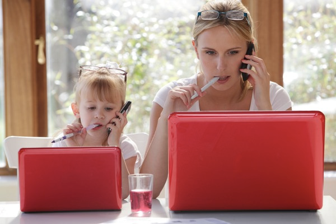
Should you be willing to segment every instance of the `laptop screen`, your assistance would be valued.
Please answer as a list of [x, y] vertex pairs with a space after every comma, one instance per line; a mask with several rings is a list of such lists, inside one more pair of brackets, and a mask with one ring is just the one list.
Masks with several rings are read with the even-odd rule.
[[53, 147], [51, 148], [22, 148], [19, 152], [19, 175], [20, 197], [21, 210], [25, 212], [58, 211], [104, 210], [121, 210], [121, 153], [119, 147], [75, 147], [57, 148]]
[[186, 112], [174, 113], [170, 116], [168, 124], [169, 132], [169, 206], [171, 210], [287, 210], [316, 209], [321, 208], [323, 195], [324, 128], [324, 115], [317, 111], [258, 111], [250, 112]]

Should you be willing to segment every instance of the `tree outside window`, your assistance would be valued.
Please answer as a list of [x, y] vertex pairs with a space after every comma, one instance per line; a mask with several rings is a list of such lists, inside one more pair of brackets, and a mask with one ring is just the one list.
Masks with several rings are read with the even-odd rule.
[[49, 60], [48, 64], [49, 112], [49, 132], [53, 134], [67, 123], [71, 123], [74, 118], [69, 106], [74, 100], [73, 87], [79, 65], [92, 64], [101, 64], [110, 61], [115, 61], [121, 64], [128, 72], [127, 99], [133, 102], [131, 111], [128, 116], [129, 123], [125, 128], [125, 132], [149, 132], [149, 116], [152, 100], [160, 87], [169, 82], [184, 77], [192, 76], [195, 72], [195, 54], [191, 44], [192, 36], [191, 32], [196, 12], [204, 2], [200, 1], [179, 1], [175, 0], [157, 1], [148, 0], [118, 1], [64, 1], [48, 0], [46, 4], [47, 24], [47, 55]]
[[320, 110], [326, 115], [325, 144], [325, 161], [336, 162], [336, 38], [335, 34], [336, 26], [336, 0], [302, 0], [298, 1], [286, 0], [284, 6], [284, 62], [284, 66], [285, 73], [284, 75], [285, 87], [289, 92], [291, 98], [294, 103], [293, 110]]

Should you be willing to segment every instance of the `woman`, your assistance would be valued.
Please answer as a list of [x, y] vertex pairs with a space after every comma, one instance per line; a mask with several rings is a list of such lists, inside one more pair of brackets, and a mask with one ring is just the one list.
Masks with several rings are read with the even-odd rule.
[[[263, 60], [255, 55], [254, 50], [252, 55], [246, 55], [248, 46], [256, 48], [256, 40], [253, 33], [253, 22], [247, 9], [237, 0], [223, 0], [221, 1], [211, 1], [205, 4], [198, 13], [196, 19], [193, 31], [193, 39], [192, 43], [200, 63], [200, 68], [197, 74], [189, 78], [183, 79], [170, 83], [159, 90], [154, 100], [151, 112], [149, 140], [145, 159], [140, 172], [154, 174], [153, 197], [157, 197], [162, 189], [167, 178], [168, 168], [168, 138], [167, 128], [169, 115], [175, 111], [235, 110], [291, 110], [291, 101], [286, 91], [276, 83], [270, 82], [270, 78]], [[202, 93], [200, 89], [214, 77], [219, 77], [218, 81]], [[241, 68], [243, 62], [255, 69]], [[198, 97], [192, 99], [193, 93], [197, 91]]]

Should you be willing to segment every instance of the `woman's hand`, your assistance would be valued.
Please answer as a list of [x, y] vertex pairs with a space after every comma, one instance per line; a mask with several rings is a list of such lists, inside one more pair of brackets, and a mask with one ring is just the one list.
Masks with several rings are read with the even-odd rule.
[[270, 100], [270, 76], [265, 65], [264, 60], [254, 55], [245, 55], [246, 59], [243, 59], [242, 62], [250, 65], [254, 67], [254, 70], [244, 69], [239, 70], [246, 73], [250, 75], [248, 79], [249, 83], [250, 82], [254, 89], [254, 96], [256, 103], [257, 106], [259, 110], [272, 110], [272, 106]]
[[82, 132], [74, 136], [66, 139], [66, 142], [68, 146], [82, 146], [84, 143], [85, 138], [87, 133], [85, 128], [83, 128], [82, 124], [78, 122], [75, 122], [66, 126], [68, 127], [64, 129], [63, 132], [64, 135], [72, 133]]
[[111, 120], [106, 126], [110, 133], [107, 141], [109, 146], [119, 146], [120, 139], [122, 132], [128, 121], [126, 112], [123, 113], [123, 114], [119, 112], [116, 112], [116, 117], [112, 118]]
[[[161, 115], [165, 117], [166, 118], [168, 118], [170, 114], [176, 111], [185, 111], [189, 109], [197, 100], [205, 94], [205, 92], [202, 93], [200, 88], [195, 84], [191, 84], [193, 85], [183, 86], [178, 86], [174, 88], [169, 91], [168, 96], [165, 102]], [[194, 93], [195, 90], [198, 94], [198, 97], [194, 98], [196, 99], [191, 100], [191, 98]]]

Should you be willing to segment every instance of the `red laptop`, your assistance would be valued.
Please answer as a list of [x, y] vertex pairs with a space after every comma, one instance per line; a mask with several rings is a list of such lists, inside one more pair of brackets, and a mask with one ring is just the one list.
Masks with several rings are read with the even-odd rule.
[[252, 111], [248, 112], [187, 112], [173, 113], [169, 119], [169, 208], [173, 211], [223, 210], [316, 210], [322, 208], [323, 190], [324, 140], [325, 120], [324, 115], [318, 111]]
[[22, 148], [19, 152], [19, 173], [20, 201], [21, 211], [26, 212], [68, 211], [99, 210], [120, 210], [122, 205], [121, 180], [121, 153], [118, 147], [68, 147], [64, 148]]

